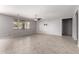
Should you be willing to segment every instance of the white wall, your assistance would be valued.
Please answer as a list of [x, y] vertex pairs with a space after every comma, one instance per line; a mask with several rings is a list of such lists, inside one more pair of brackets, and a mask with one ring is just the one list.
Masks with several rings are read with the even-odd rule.
[[78, 11], [78, 7], [77, 6], [74, 10], [73, 15], [74, 13], [73, 17], [72, 26], [72, 36], [74, 40], [78, 40], [77, 37], [77, 23], [76, 12]]
[[[38, 22], [37, 29], [38, 34], [39, 33], [43, 33], [48, 34], [57, 35], [61, 36], [62, 34], [62, 24], [61, 19], [47, 19], [49, 20], [44, 19], [46, 20], [42, 20]], [[46, 26], [44, 26], [44, 24], [49, 24]]]
[[[79, 8], [78, 6], [75, 10], [73, 18], [73, 36], [74, 40], [77, 40], [77, 44], [79, 49]], [[77, 28], [76, 24], [77, 22], [75, 14], [76, 14], [76, 11], [78, 11], [78, 40], [77, 37]]]
[[[14, 18], [8, 16], [0, 15], [0, 39], [1, 37], [14, 36], [19, 36], [28, 35], [34, 33], [35, 33], [36, 26], [35, 28], [36, 24], [33, 20], [29, 20], [31, 24], [29, 25], [31, 26], [30, 29], [26, 30], [22, 29], [23, 30], [15, 30], [13, 29], [14, 23], [13, 25], [14, 19]], [[27, 19], [26, 18], [26, 20], [27, 20]]]
[[78, 9], [78, 49], [79, 47], [79, 7]]
[[76, 18], [75, 13], [73, 17], [72, 29], [72, 36], [74, 40], [77, 40], [77, 33], [76, 30], [77, 32], [77, 27], [76, 23], [77, 25], [76, 20], [77, 22]]

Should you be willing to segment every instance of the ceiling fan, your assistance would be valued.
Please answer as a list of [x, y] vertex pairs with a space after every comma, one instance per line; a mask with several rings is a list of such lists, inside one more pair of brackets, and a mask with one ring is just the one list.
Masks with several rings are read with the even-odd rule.
[[43, 18], [38, 17], [38, 15], [35, 15], [34, 21], [39, 21]]

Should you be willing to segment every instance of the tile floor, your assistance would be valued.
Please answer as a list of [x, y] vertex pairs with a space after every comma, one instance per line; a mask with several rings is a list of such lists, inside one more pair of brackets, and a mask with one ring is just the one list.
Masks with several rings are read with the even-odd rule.
[[[7, 53], [16, 54], [75, 54], [79, 53], [79, 48], [77, 48], [77, 44], [76, 41], [74, 41], [71, 37], [65, 36], [62, 37], [53, 35], [38, 34], [34, 34], [34, 35], [27, 36], [16, 38], [9, 38], [3, 39], [5, 40], [1, 39], [0, 40], [0, 42], [1, 42], [3, 42], [2, 45], [1, 44], [1, 43], [0, 44], [1, 46], [0, 45], [0, 50], [1, 48], [0, 53], [5, 53], [9, 54]], [[1, 41], [1, 40], [4, 40], [2, 41]]]

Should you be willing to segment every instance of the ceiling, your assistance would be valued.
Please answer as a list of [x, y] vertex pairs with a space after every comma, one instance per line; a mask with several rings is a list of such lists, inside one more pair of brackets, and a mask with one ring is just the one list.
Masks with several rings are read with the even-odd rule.
[[34, 18], [36, 14], [39, 18], [40, 17], [46, 19], [50, 19], [61, 18], [65, 18], [72, 17], [74, 12], [74, 9], [77, 7], [73, 5], [3, 5], [5, 6], [0, 6], [0, 13], [1, 13], [9, 15], [18, 15], [30, 18]]

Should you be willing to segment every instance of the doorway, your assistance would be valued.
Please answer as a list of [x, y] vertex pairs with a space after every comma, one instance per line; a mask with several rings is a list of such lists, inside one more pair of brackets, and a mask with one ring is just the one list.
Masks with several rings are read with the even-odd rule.
[[62, 19], [62, 35], [67, 36], [72, 36], [72, 18], [68, 18], [66, 19]]

